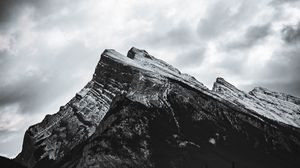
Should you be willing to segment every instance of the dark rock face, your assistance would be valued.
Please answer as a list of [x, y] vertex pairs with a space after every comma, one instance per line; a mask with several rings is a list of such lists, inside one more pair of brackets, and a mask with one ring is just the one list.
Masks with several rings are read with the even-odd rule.
[[6, 168], [27, 168], [14, 161], [10, 159], [0, 156], [0, 166]]
[[[223, 79], [218, 78], [212, 92], [194, 78], [185, 74], [181, 74], [177, 69], [153, 57], [143, 50], [132, 48], [128, 53], [128, 57], [123, 56], [113, 50], [106, 50], [102, 55], [91, 82], [57, 113], [51, 116], [47, 116], [42, 122], [29, 128], [26, 133], [24, 139], [23, 150], [15, 160], [29, 167], [129, 167], [172, 167], [176, 168], [185, 167], [253, 167], [264, 168], [268, 167], [277, 168], [298, 167], [300, 163], [298, 157], [300, 153], [300, 128], [262, 114], [254, 108], [247, 107], [241, 100], [262, 101], [255, 94], [261, 93], [260, 90], [253, 93], [247, 94], [237, 89]], [[298, 98], [273, 92], [272, 96], [285, 102], [279, 102], [292, 108], [293, 117], [298, 115], [296, 110]], [[271, 112], [266, 107], [264, 111]]]
[[[29, 128], [26, 132], [24, 138], [24, 142], [22, 152], [17, 156], [16, 160], [32, 168], [38, 161], [43, 159], [54, 160], [58, 160], [60, 159], [73, 148], [81, 142], [85, 140], [94, 133], [99, 123], [109, 108], [109, 106], [113, 97], [127, 87], [124, 83], [132, 78], [133, 74], [123, 72], [123, 75], [119, 75], [120, 70], [114, 68], [110, 66], [110, 63], [105, 54], [110, 51], [106, 51], [102, 56], [102, 60], [97, 67], [96, 72], [92, 80], [69, 102], [65, 106], [61, 107], [59, 112], [53, 115], [49, 115], [40, 123]], [[97, 70], [102, 67], [107, 70], [105, 71]], [[116, 63], [115, 67], [119, 67]]]

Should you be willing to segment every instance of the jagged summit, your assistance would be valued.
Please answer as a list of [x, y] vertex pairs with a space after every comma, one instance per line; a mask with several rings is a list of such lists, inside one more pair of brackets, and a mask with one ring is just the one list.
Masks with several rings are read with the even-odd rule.
[[[285, 101], [282, 94], [274, 94], [267, 96], [269, 92], [257, 90], [249, 94], [239, 90], [235, 87], [221, 78], [217, 78], [212, 91], [208, 89], [193, 77], [182, 73], [174, 67], [142, 50], [133, 47], [128, 52], [127, 57], [112, 49], [105, 50], [102, 54], [91, 81], [65, 105], [60, 108], [58, 112], [52, 115], [47, 115], [43, 121], [30, 127], [25, 133], [22, 150], [15, 160], [29, 168], [61, 167], [65, 168], [82, 167], [177, 167], [232, 167], [232, 163], [235, 162], [242, 167], [251, 167], [264, 168], [272, 165], [273, 168], [288, 167], [295, 167], [299, 162], [295, 156], [300, 153], [300, 129], [297, 127], [299, 123], [299, 106], [296, 102], [300, 99], [289, 96]], [[265, 162], [259, 162], [262, 158]]]
[[217, 77], [215, 82], [214, 82], [212, 90], [217, 92], [221, 92], [223, 89], [227, 89], [237, 92], [242, 92], [235, 87], [235, 86], [228, 82], [223, 78], [221, 77]]
[[208, 90], [202, 83], [198, 81], [193, 77], [187, 74], [182, 73], [177, 69], [163, 61], [154, 57], [149, 54], [144, 50], [138, 49], [134, 47], [132, 47], [128, 52], [127, 57], [123, 55], [112, 49], [106, 50], [101, 54], [101, 57], [99, 64], [103, 61], [101, 59], [111, 59], [115, 61], [120, 63], [125, 66], [129, 66], [131, 68], [135, 68], [139, 70], [139, 71], [142, 70], [147, 71], [155, 75], [171, 78], [175, 80], [178, 80], [192, 86], [193, 87], [197, 89], [201, 89]]
[[150, 59], [152, 59], [152, 56], [149, 55], [147, 51], [138, 49], [138, 48], [133, 47], [128, 51], [127, 56], [128, 57], [132, 59], [135, 59], [137, 57], [142, 57]]
[[260, 87], [256, 87], [251, 91], [249, 92], [253, 92], [262, 93], [267, 92], [273, 92], [267, 89], [268, 88]]
[[222, 83], [226, 85], [232, 85], [230, 83], [226, 81], [223, 77], [217, 77], [216, 79], [216, 83]]

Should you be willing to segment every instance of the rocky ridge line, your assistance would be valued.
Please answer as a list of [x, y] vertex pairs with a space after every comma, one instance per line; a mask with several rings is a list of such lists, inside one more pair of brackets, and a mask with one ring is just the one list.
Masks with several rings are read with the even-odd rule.
[[[94, 73], [93, 78], [81, 91], [55, 114], [46, 116], [44, 120], [40, 123], [30, 127], [25, 134], [22, 152], [17, 156], [16, 160], [26, 166], [33, 167], [37, 164], [46, 163], [56, 164], [62, 160], [66, 160], [66, 156], [70, 154], [74, 150], [85, 144], [91, 143], [96, 146], [100, 145], [91, 141], [96, 138], [101, 137], [103, 132], [103, 126], [109, 131], [111, 122], [107, 118], [106, 112], [113, 110], [112, 103], [121, 95], [125, 95], [125, 102], [131, 103], [135, 106], [143, 108], [151, 114], [154, 107], [158, 110], [167, 111], [168, 116], [171, 127], [176, 128], [174, 134], [183, 134], [180, 132], [189, 132], [187, 128], [192, 129], [196, 129], [186, 125], [181, 116], [184, 116], [190, 113], [184, 114], [177, 109], [187, 110], [185, 108], [194, 111], [191, 116], [185, 116], [194, 118], [185, 122], [201, 122], [204, 120], [222, 125], [225, 123], [232, 123], [225, 128], [248, 134], [240, 124], [249, 124], [256, 129], [262, 129], [263, 131], [276, 130], [283, 135], [291, 134], [294, 138], [294, 133], [289, 133], [285, 129], [290, 129], [294, 131], [299, 132], [298, 128], [288, 127], [295, 124], [289, 117], [299, 117], [299, 111], [294, 111], [298, 105], [298, 98], [291, 96], [272, 92], [272, 98], [279, 99], [277, 106], [283, 106], [277, 108], [274, 104], [270, 105], [261, 94], [261, 90], [254, 91], [247, 94], [239, 90], [221, 78], [218, 78], [212, 92], [194, 78], [188, 75], [182, 73], [170, 65], [152, 56], [145, 51], [133, 48], [128, 51], [127, 57], [122, 55], [114, 50], [110, 49], [104, 51]], [[272, 143], [263, 139], [258, 140], [261, 143], [269, 143], [285, 150], [290, 151], [290, 147], [298, 143], [298, 136], [294, 140], [283, 137], [279, 140], [272, 134], [266, 132], [266, 136], [271, 136]], [[278, 110], [288, 108], [289, 115], [279, 115]], [[221, 135], [219, 126], [214, 126], [215, 134]], [[199, 145], [198, 143], [188, 140], [184, 140], [189, 144]], [[126, 105], [124, 105], [124, 115], [129, 115]], [[212, 135], [207, 136], [209, 137], [204, 136], [207, 142]], [[186, 104], [185, 106], [174, 108], [180, 104]], [[84, 150], [90, 151], [89, 144]], [[275, 110], [277, 116], [271, 115]], [[272, 125], [280, 124], [276, 128]], [[95, 156], [87, 154], [86, 157]], [[284, 148], [283, 143], [288, 143]], [[266, 125], [264, 128], [260, 125]], [[114, 134], [108, 134], [109, 137]], [[263, 105], [259, 104], [264, 101]], [[86, 163], [82, 162], [77, 165]]]

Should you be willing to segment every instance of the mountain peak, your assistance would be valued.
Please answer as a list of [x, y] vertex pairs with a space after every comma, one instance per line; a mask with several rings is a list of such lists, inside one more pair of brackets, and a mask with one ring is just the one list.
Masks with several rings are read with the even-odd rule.
[[256, 87], [250, 92], [262, 93], [266, 92], [270, 92], [271, 91], [266, 88], [262, 87]]
[[227, 82], [224, 78], [220, 77], [217, 77], [216, 80], [217, 83], [228, 86], [234, 87], [231, 83]]
[[221, 77], [217, 77], [216, 79], [216, 83], [217, 83], [230, 87], [236, 87], [230, 83], [223, 78]]
[[135, 69], [139, 71], [146, 71], [154, 75], [164, 77], [171, 78], [189, 85], [197, 89], [203, 89], [207, 90], [207, 88], [193, 77], [187, 74], [183, 74], [177, 69], [171, 65], [170, 65], [164, 61], [156, 58], [155, 57], [150, 55], [147, 51], [133, 47], [127, 52], [127, 57], [121, 54], [113, 49], [107, 49], [102, 53], [101, 58], [98, 65], [101, 65], [96, 67], [96, 73], [100, 73], [99, 68], [100, 70], [103, 65], [104, 64], [108, 64], [106, 63], [108, 60], [111, 65], [111, 61], [119, 63], [123, 66], [129, 67]]
[[221, 77], [217, 77], [216, 81], [213, 85], [213, 89], [212, 90], [216, 92], [221, 92], [223, 90], [230, 90], [234, 92], [242, 92], [239, 90], [233, 85], [225, 80], [225, 79]]
[[151, 59], [153, 58], [148, 54], [148, 52], [144, 50], [143, 50], [133, 47], [128, 51], [127, 56], [129, 58], [134, 59], [138, 57], [146, 58]]

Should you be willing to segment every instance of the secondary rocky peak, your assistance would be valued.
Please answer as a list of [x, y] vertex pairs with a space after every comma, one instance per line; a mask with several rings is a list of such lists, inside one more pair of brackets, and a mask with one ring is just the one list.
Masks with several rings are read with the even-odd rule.
[[270, 92], [272, 92], [266, 88], [260, 87], [255, 87], [251, 92], [261, 93]]
[[227, 93], [230, 92], [238, 94], [238, 93], [242, 93], [242, 91], [241, 91], [235, 87], [235, 86], [228, 82], [223, 78], [221, 77], [217, 77], [216, 82], [214, 82], [212, 90], [218, 93], [227, 92]]
[[217, 77], [216, 80], [216, 82], [221, 83], [228, 83], [225, 79], [221, 77]]
[[116, 50], [112, 49], [105, 49], [101, 55], [104, 54], [113, 53], [118, 52]]
[[223, 78], [221, 77], [217, 77], [216, 80], [217, 81], [213, 84], [217, 84], [213, 86], [216, 87], [221, 85], [222, 86], [224, 86], [228, 88], [235, 88], [235, 86], [228, 82]]
[[283, 101], [287, 101], [295, 104], [300, 105], [300, 99], [297, 97], [284, 93], [273, 91], [270, 90], [266, 88], [260, 87], [255, 87], [254, 89], [249, 92], [249, 94], [257, 97], [263, 97], [261, 96], [267, 97], [265, 96], [269, 97], [279, 99]]
[[296, 97], [282, 93], [275, 92], [265, 88], [261, 87], [256, 87], [248, 93], [242, 91], [238, 89], [233, 85], [228, 82], [222, 78], [217, 78], [215, 84], [214, 82], [213, 91], [215, 92], [221, 97], [239, 106], [242, 106], [260, 115], [276, 121], [295, 126], [296, 127], [300, 127], [300, 107], [299, 105], [300, 99]]
[[133, 47], [128, 51], [127, 56], [129, 58], [134, 59], [138, 57], [146, 58], [151, 59], [153, 58], [148, 54], [148, 52], [144, 50], [143, 50]]
[[113, 49], [106, 49], [102, 52], [101, 57], [99, 61], [99, 63], [103, 62], [105, 58], [114, 59], [112, 58], [117, 59], [124, 59], [124, 56], [120, 53]]

